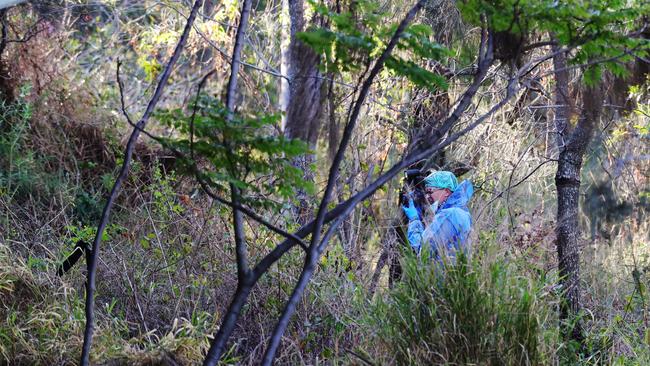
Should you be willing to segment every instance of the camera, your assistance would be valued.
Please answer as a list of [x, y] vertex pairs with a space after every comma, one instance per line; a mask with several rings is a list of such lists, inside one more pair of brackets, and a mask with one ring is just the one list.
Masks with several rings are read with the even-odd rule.
[[405, 170], [404, 175], [404, 183], [400, 195], [400, 205], [408, 206], [409, 202], [409, 198], [412, 198], [416, 207], [421, 208], [426, 203], [424, 179], [431, 173], [427, 170], [423, 171], [419, 169], [412, 169], [414, 168]]

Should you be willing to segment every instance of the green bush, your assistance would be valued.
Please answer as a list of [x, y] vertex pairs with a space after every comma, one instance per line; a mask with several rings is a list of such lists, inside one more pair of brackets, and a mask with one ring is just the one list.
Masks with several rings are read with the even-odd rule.
[[458, 257], [455, 265], [438, 263], [425, 259], [419, 259], [407, 254], [403, 262], [404, 272], [402, 281], [385, 297], [381, 297], [373, 303], [368, 314], [368, 324], [374, 332], [376, 345], [390, 363], [405, 364], [461, 364], [526, 365], [545, 364], [544, 344], [548, 341], [543, 325], [553, 309], [546, 302], [545, 277], [531, 278], [521, 275], [515, 264], [499, 260], [483, 266], [478, 258], [470, 259], [462, 255]]
[[12, 103], [0, 99], [0, 196], [6, 195], [20, 201], [33, 197], [48, 197], [60, 191], [64, 181], [61, 175], [57, 173], [47, 173], [45, 167], [45, 157], [39, 156], [39, 152], [29, 147], [30, 129], [30, 122], [32, 118], [32, 105], [23, 98], [29, 91], [29, 87], [22, 87], [19, 99]]

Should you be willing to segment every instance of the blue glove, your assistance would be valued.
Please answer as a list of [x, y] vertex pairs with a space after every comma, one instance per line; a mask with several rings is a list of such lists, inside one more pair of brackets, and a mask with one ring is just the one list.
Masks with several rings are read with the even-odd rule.
[[405, 214], [410, 221], [419, 219], [419, 215], [417, 210], [414, 204], [413, 198], [409, 198], [409, 206], [407, 207], [402, 205], [402, 208]]

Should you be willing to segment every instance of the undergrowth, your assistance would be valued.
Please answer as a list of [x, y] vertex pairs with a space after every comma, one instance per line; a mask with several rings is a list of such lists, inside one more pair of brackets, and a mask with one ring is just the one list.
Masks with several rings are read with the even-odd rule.
[[[404, 271], [402, 281], [391, 290], [369, 303], [363, 314], [363, 332], [370, 336], [365, 339], [365, 351], [380, 364], [495, 365], [645, 365], [650, 359], [648, 331], [644, 331], [643, 318], [632, 314], [641, 311], [638, 296], [633, 293], [630, 302], [637, 301], [636, 310], [628, 309], [609, 319], [596, 320], [588, 308], [579, 317], [587, 324], [584, 345], [562, 340], [557, 314], [560, 298], [560, 294], [555, 273], [540, 270], [524, 256], [516, 257], [505, 255], [494, 242], [482, 241], [479, 245], [479, 252], [471, 258], [460, 256], [456, 264], [443, 264], [416, 257], [407, 253], [403, 262]], [[609, 308], [610, 313], [616, 313], [616, 309]]]
[[[12, 254], [4, 244], [0, 244], [0, 317], [3, 321], [0, 325], [0, 364], [17, 365], [33, 365], [76, 364], [83, 338], [84, 314], [83, 300], [75, 290], [65, 283], [41, 274], [29, 268], [28, 264]], [[208, 345], [207, 328], [212, 323], [207, 318], [176, 319], [170, 330], [161, 336], [142, 334], [136, 337], [128, 337], [129, 329], [127, 321], [113, 311], [115, 303], [103, 304], [99, 312], [93, 355], [93, 364], [130, 365], [161, 365], [172, 364], [169, 360], [186, 364], [199, 363]]]
[[389, 363], [404, 364], [479, 364], [502, 365], [535, 365], [548, 363], [548, 345], [555, 342], [555, 333], [548, 331], [548, 323], [553, 321], [552, 307], [556, 297], [550, 290], [550, 279], [542, 273], [533, 278], [522, 275], [516, 263], [500, 260], [485, 264], [477, 257], [470, 259], [461, 254], [455, 265], [439, 263], [407, 255], [404, 261], [403, 280], [385, 297], [378, 297], [367, 314], [369, 327], [381, 349], [393, 351], [380, 357]]

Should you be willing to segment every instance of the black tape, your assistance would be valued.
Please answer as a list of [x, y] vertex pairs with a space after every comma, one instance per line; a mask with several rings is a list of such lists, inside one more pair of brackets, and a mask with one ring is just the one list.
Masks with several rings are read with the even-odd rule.
[[57, 275], [60, 277], [70, 270], [78, 261], [84, 253], [88, 251], [86, 243], [82, 241], [79, 241], [73, 251], [63, 262], [57, 269]]

